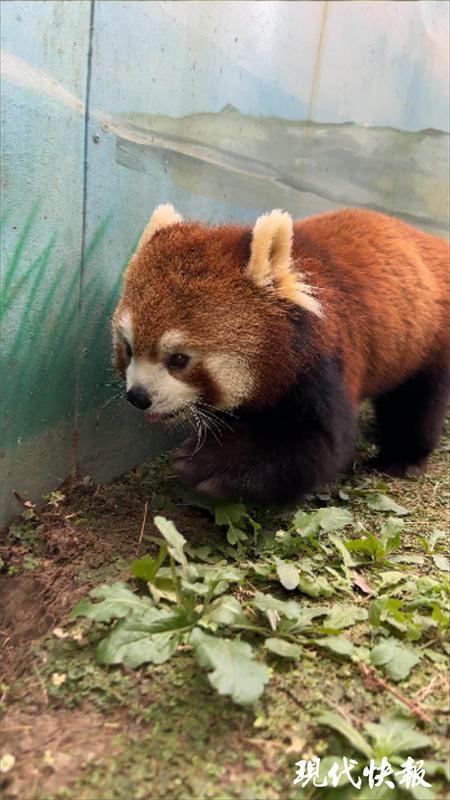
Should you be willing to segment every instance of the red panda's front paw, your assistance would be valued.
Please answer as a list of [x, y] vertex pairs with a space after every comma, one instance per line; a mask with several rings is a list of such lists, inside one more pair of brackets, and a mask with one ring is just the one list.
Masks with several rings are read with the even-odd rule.
[[171, 465], [182, 484], [187, 488], [207, 495], [214, 499], [225, 499], [232, 496], [233, 492], [227, 485], [220, 457], [220, 450], [206, 443], [198, 449], [197, 439], [193, 436], [172, 454]]
[[227, 487], [226, 483], [218, 477], [213, 477], [201, 482], [194, 487], [195, 491], [208, 496], [215, 500], [225, 500], [233, 496], [233, 493], [231, 489]]

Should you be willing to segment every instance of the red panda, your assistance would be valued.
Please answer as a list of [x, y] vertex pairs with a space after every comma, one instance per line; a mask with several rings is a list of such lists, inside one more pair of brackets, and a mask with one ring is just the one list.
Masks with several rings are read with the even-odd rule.
[[127, 269], [122, 296], [112, 320], [116, 366], [126, 382], [127, 400], [144, 411], [150, 421], [190, 419], [204, 425], [200, 439], [190, 438], [174, 453], [173, 466], [185, 485], [216, 498], [239, 497], [259, 502], [289, 502], [334, 480], [354, 459], [358, 406], [366, 397], [374, 400], [379, 449], [376, 468], [400, 475], [422, 471], [442, 432], [450, 387], [449, 306], [449, 243], [378, 212], [348, 209], [293, 222], [289, 214], [278, 209], [258, 218], [253, 228], [229, 224], [211, 228], [198, 222], [185, 222], [170, 204], [155, 209]]

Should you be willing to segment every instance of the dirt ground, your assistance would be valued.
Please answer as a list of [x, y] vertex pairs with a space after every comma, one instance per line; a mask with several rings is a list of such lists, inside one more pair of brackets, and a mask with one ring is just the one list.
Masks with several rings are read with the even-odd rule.
[[[312, 651], [303, 661], [275, 664], [267, 690], [254, 708], [240, 707], [214, 693], [188, 649], [161, 666], [147, 665], [134, 671], [124, 667], [100, 667], [92, 654], [96, 634], [67, 616], [75, 603], [95, 585], [130, 578], [129, 565], [135, 558], [155, 550], [153, 515], [158, 512], [173, 520], [191, 544], [215, 543], [224, 535], [206, 512], [185, 502], [168, 473], [163, 459], [137, 469], [112, 485], [95, 487], [88, 481], [60, 487], [39, 508], [25, 504], [23, 519], [2, 533], [0, 582], [2, 654], [1, 700], [3, 757], [1, 779], [5, 800], [132, 800], [142, 798], [225, 798], [273, 800], [324, 797], [324, 789], [294, 787], [295, 761], [346, 751], [338, 734], [315, 723], [318, 711], [333, 708], [359, 729], [393, 711], [411, 712], [401, 699], [373, 684], [345, 661], [325, 659]], [[449, 581], [427, 552], [421, 565], [413, 559], [424, 554], [423, 540], [437, 530], [449, 530], [448, 436], [434, 455], [427, 474], [415, 480], [387, 480], [387, 494], [410, 510], [398, 556], [407, 555], [402, 566], [415, 580], [423, 574]], [[419, 703], [429, 722], [412, 713], [413, 722], [433, 740], [421, 758], [446, 762], [446, 719], [449, 707], [448, 658], [426, 657], [399, 688], [401, 697]], [[339, 503], [339, 491], [350, 485], [374, 485], [380, 478], [361, 469], [327, 494], [304, 501], [304, 509]], [[379, 517], [349, 498], [344, 501], [361, 519], [367, 529], [379, 525]], [[251, 512], [268, 529], [276, 530], [285, 519], [273, 511], [257, 509]], [[376, 800], [385, 796], [375, 790], [364, 794], [348, 787], [334, 792], [335, 798]], [[435, 774], [432, 793], [414, 797], [450, 797], [443, 774]], [[448, 555], [448, 541], [440, 540], [439, 552]], [[372, 602], [355, 589], [358, 603]], [[418, 647], [433, 648], [433, 636]], [[374, 574], [369, 568], [364, 576], [371, 584]], [[392, 790], [387, 796], [412, 797]]]

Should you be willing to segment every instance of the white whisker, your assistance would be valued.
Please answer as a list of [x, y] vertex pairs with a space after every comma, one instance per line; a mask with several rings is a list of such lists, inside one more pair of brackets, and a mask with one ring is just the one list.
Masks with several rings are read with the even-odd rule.
[[220, 431], [223, 429], [227, 429], [232, 432], [234, 432], [230, 424], [221, 417], [219, 413], [215, 412], [209, 405], [206, 409], [202, 404], [197, 404], [197, 410], [203, 414], [212, 424], [214, 424], [217, 430]]
[[209, 409], [212, 413], [221, 415], [224, 414], [231, 417], [236, 419], [238, 418], [236, 414], [235, 414], [231, 411], [227, 409], [219, 409], [203, 401], [199, 404], [199, 405], [204, 408]]
[[220, 439], [217, 437], [220, 436], [220, 428], [214, 426], [213, 421], [204, 414], [204, 412], [197, 408], [196, 410], [199, 415], [199, 417], [203, 424], [206, 430], [210, 432], [217, 442], [221, 445]]
[[[200, 450], [203, 445], [206, 438], [206, 431], [203, 429], [201, 421], [195, 412], [192, 406], [189, 406], [190, 409], [194, 416], [197, 427], [197, 442], [196, 447], [194, 451], [191, 456], [191, 459]], [[203, 439], [201, 438], [203, 433]]]

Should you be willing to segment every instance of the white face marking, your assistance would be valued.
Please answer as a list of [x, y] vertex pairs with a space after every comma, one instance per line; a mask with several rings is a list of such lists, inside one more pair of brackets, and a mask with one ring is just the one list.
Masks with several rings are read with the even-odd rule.
[[184, 353], [183, 346], [186, 341], [186, 336], [180, 330], [173, 329], [165, 332], [162, 336], [159, 343], [159, 350], [162, 355], [165, 355], [176, 352], [179, 347]]
[[133, 357], [126, 371], [126, 384], [127, 392], [132, 386], [139, 385], [147, 389], [152, 402], [150, 412], [163, 415], [179, 411], [189, 404], [197, 402], [200, 398], [200, 392], [195, 388], [172, 376], [164, 364], [151, 361], [142, 357]]
[[214, 354], [207, 356], [204, 360], [204, 364], [214, 380], [220, 388], [222, 396], [222, 400], [220, 407], [230, 410], [239, 406], [243, 402], [251, 397], [254, 386], [254, 378], [249, 370], [249, 366], [246, 360], [242, 357], [237, 355], [221, 354]]
[[[174, 377], [162, 361], [153, 361], [142, 356], [133, 356], [126, 371], [126, 387], [127, 391], [134, 386], [142, 386], [147, 390], [151, 399], [151, 413], [164, 415], [180, 411], [188, 405], [201, 401], [201, 391], [185, 382], [180, 378]], [[221, 390], [222, 399], [219, 407], [232, 410], [251, 397], [255, 382], [246, 359], [238, 355], [222, 354], [210, 354], [203, 359], [203, 364]], [[196, 354], [186, 343], [187, 337], [181, 330], [173, 329], [163, 333], [158, 346], [161, 359], [178, 351], [195, 358]], [[132, 318], [129, 312], [124, 312], [118, 320], [117, 329], [132, 346], [133, 340]]]
[[120, 333], [124, 339], [128, 341], [131, 346], [133, 346], [133, 331], [132, 318], [130, 312], [126, 311], [121, 314], [113, 328], [113, 332], [114, 340], [116, 343], [118, 333]]

